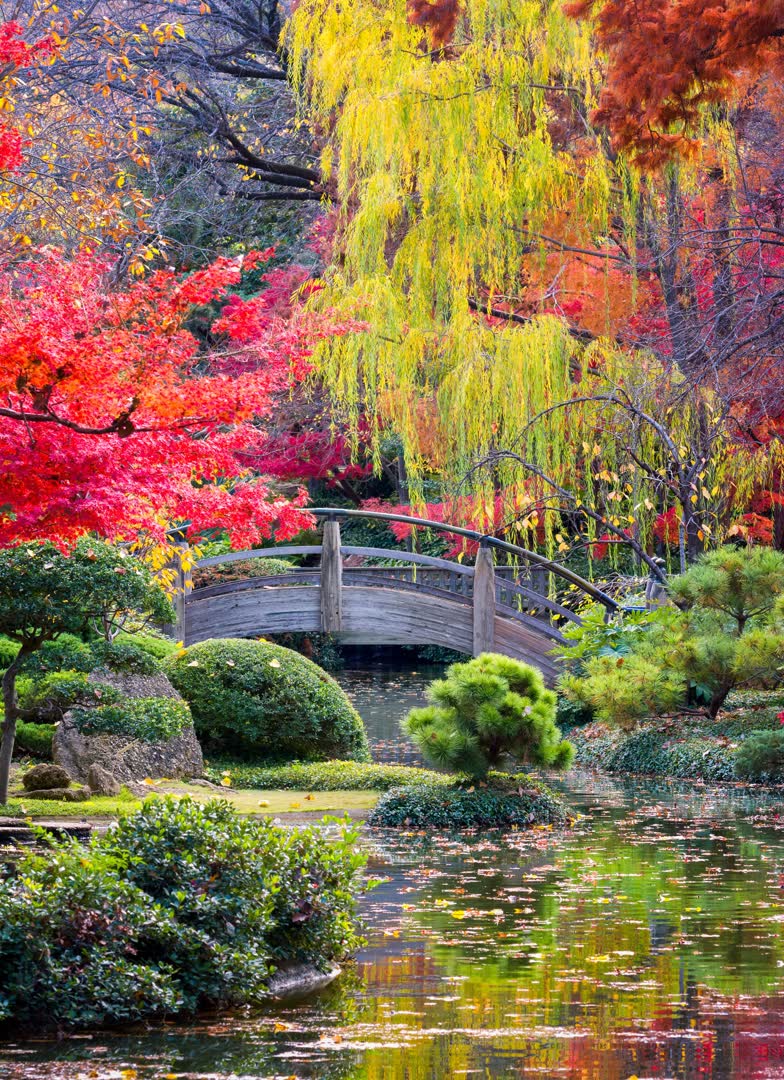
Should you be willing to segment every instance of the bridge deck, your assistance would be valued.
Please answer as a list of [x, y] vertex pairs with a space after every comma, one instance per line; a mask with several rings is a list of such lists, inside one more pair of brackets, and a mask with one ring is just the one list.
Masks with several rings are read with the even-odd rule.
[[[439, 645], [469, 654], [473, 653], [473, 608], [469, 598], [428, 588], [400, 588], [400, 583], [343, 585], [341, 629], [335, 636], [349, 643]], [[283, 584], [280, 578], [258, 578], [197, 590], [188, 597], [182, 630], [185, 645], [216, 637], [246, 637], [289, 632], [318, 633], [321, 629], [321, 592], [318, 584]], [[560, 635], [548, 622], [527, 619], [510, 611], [506, 614], [496, 613], [494, 623], [496, 646], [502, 651], [539, 666], [550, 683], [555, 677], [555, 663], [548, 653]]]

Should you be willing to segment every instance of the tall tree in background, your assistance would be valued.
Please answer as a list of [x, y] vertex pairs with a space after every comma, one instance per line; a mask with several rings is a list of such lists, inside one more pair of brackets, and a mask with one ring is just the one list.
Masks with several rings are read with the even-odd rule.
[[[358, 417], [364, 407], [378, 433], [388, 424], [401, 433], [416, 498], [429, 474], [459, 480], [478, 458], [495, 455], [495, 466], [478, 485], [490, 508], [499, 490], [520, 488], [519, 470], [494, 452], [516, 446], [526, 429], [530, 462], [618, 528], [635, 527], [650, 545], [656, 520], [671, 509], [667, 484], [651, 481], [647, 468], [628, 460], [608, 399], [620, 400], [624, 387], [641, 387], [651, 401], [662, 387], [674, 445], [694, 448], [682, 464], [695, 485], [687, 500], [720, 497], [708, 511], [722, 533], [765, 470], [765, 455], [755, 453], [780, 401], [780, 183], [778, 90], [757, 57], [748, 62], [747, 85], [754, 94], [745, 115], [705, 115], [714, 98], [696, 103], [707, 135], [687, 161], [647, 161], [610, 128], [600, 101], [609, 59], [592, 22], [572, 18], [551, 0], [529, 5], [409, 4], [407, 20], [398, 6], [306, 0], [294, 13], [286, 39], [303, 111], [330, 136], [322, 167], [339, 201], [333, 256], [319, 297], [333, 306], [347, 305], [369, 323], [369, 334], [325, 344], [316, 361], [321, 374]], [[612, 476], [613, 512], [597, 498], [596, 479]], [[667, 445], [644, 460], [669, 480]], [[690, 552], [702, 542], [689, 514]], [[525, 425], [537, 415], [549, 420], [537, 433]], [[755, 49], [752, 33], [732, 63]], [[726, 425], [717, 438], [714, 417]], [[774, 29], [759, 47], [776, 41]]]

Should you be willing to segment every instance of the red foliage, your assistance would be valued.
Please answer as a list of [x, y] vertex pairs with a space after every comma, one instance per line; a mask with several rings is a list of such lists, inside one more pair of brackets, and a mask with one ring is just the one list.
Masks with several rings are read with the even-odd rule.
[[655, 521], [653, 529], [655, 536], [661, 541], [670, 545], [678, 545], [680, 538], [680, 511], [678, 507], [673, 506], [663, 514], [659, 514]]
[[[17, 23], [12, 21], [0, 24], [0, 80], [8, 79], [15, 71], [29, 66], [36, 57], [45, 55], [52, 51], [53, 45], [47, 38], [31, 45], [22, 40], [22, 27]], [[22, 164], [24, 140], [18, 129], [3, 122], [0, 126], [0, 172], [16, 172]]]
[[197, 341], [184, 327], [192, 306], [214, 302], [240, 281], [240, 263], [225, 258], [184, 279], [163, 271], [112, 293], [107, 287], [107, 264], [86, 254], [69, 261], [50, 251], [33, 262], [0, 272], [0, 544], [46, 536], [66, 544], [88, 530], [115, 540], [143, 530], [160, 537], [169, 523], [189, 521], [192, 534], [221, 524], [237, 545], [248, 545], [265, 536], [290, 537], [309, 522], [302, 492], [293, 501], [277, 496], [242, 464], [241, 455], [258, 443], [258, 420], [270, 414], [274, 395], [286, 389], [298, 362], [303, 333], [284, 334], [279, 318], [255, 322], [253, 334], [243, 320], [245, 304], [236, 305], [238, 323], [224, 310], [222, 329], [241, 343], [230, 360], [212, 357], [208, 374]]
[[598, 42], [608, 55], [607, 78], [595, 119], [609, 127], [616, 147], [633, 149], [647, 164], [657, 164], [677, 153], [689, 152], [703, 106], [725, 100], [742, 79], [763, 72], [781, 70], [784, 59], [781, 37], [784, 33], [784, 6], [780, 0], [634, 0], [573, 0], [565, 6], [568, 13], [576, 17], [595, 16]]
[[[473, 496], [463, 496], [444, 502], [426, 504], [422, 507], [415, 509], [407, 505], [394, 505], [379, 499], [364, 500], [362, 509], [373, 511], [423, 518], [437, 522], [445, 522], [492, 536], [506, 531], [512, 523], [520, 518], [521, 506], [510, 506], [510, 495], [506, 493], [497, 496], [491, 508]], [[441, 536], [449, 545], [446, 556], [452, 558], [462, 555], [472, 557], [476, 555], [479, 545], [477, 541], [443, 532]], [[535, 505], [527, 504], [525, 509], [532, 519], [530, 523], [535, 530], [538, 544], [544, 542], [544, 528], [542, 510]], [[416, 526], [400, 522], [390, 522], [388, 527], [398, 541], [403, 542], [412, 535]]]
[[434, 48], [439, 50], [451, 42], [460, 12], [459, 0], [408, 0], [407, 8], [408, 14], [408, 21], [413, 25], [422, 26], [429, 30]]

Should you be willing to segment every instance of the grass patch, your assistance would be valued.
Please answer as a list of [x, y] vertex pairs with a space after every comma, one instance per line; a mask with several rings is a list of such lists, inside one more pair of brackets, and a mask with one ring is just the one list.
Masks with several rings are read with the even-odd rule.
[[23, 796], [11, 796], [6, 804], [0, 804], [0, 817], [41, 819], [39, 818], [117, 818], [138, 809], [143, 802], [124, 789], [117, 797], [94, 796], [83, 802], [71, 803], [53, 800], [30, 799]]
[[225, 775], [229, 775], [234, 789], [281, 789], [311, 792], [346, 791], [386, 791], [394, 787], [411, 783], [444, 783], [449, 779], [443, 774], [410, 766], [373, 764], [342, 760], [322, 762], [294, 762], [282, 765], [263, 766], [228, 758], [212, 758], [205, 770], [205, 777], [219, 784]]
[[[340, 790], [321, 792], [287, 790], [237, 790], [227, 789], [217, 792], [194, 785], [169, 785], [157, 792], [152, 787], [149, 798], [155, 798], [167, 793], [172, 794], [189, 795], [198, 802], [207, 802], [217, 798], [229, 801], [240, 815], [282, 815], [288, 813], [338, 813], [348, 810], [361, 810], [373, 808], [379, 793], [368, 791]], [[8, 804], [0, 804], [0, 817], [42, 819], [65, 818], [73, 819], [94, 818], [109, 819], [121, 817], [139, 808], [142, 802], [125, 790], [117, 797], [96, 796], [80, 803], [68, 803], [52, 800], [36, 800], [21, 796], [10, 798]]]

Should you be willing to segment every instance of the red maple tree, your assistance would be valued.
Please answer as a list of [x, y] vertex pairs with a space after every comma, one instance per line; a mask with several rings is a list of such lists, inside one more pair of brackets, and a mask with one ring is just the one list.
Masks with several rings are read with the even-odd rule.
[[[170, 525], [185, 524], [190, 535], [221, 526], [235, 545], [248, 546], [264, 536], [289, 537], [309, 523], [301, 490], [285, 498], [245, 463], [263, 437], [263, 422], [306, 361], [308, 317], [296, 325], [280, 317], [250, 319], [260, 304], [236, 299], [228, 303], [216, 327], [225, 345], [207, 356], [185, 324], [195, 305], [213, 304], [238, 284], [243, 270], [238, 260], [222, 259], [184, 279], [164, 270], [113, 292], [108, 286], [108, 263], [86, 253], [69, 260], [56, 252], [43, 252], [33, 261], [0, 271], [0, 545], [46, 536], [65, 546], [89, 530], [111, 539], [127, 538], [141, 532], [161, 539]], [[246, 257], [246, 266], [268, 254]], [[326, 332], [323, 322], [313, 333]]]

